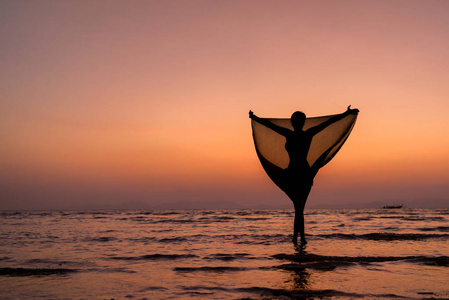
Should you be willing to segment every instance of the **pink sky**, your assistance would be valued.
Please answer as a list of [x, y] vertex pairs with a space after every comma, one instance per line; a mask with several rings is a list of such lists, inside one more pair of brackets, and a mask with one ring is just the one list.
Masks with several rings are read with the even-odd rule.
[[200, 202], [192, 206], [233, 206], [217, 202], [232, 202], [245, 207], [290, 207], [290, 201], [267, 177], [257, 159], [252, 140], [248, 109], [263, 117], [289, 117], [294, 110], [301, 110], [310, 116], [340, 113], [350, 104], [361, 111], [356, 125], [348, 141], [332, 162], [319, 172], [307, 207], [367, 206], [395, 202], [448, 207], [449, 183], [449, 59], [449, 2], [444, 1], [1, 1], [0, 9], [0, 209], [81, 208], [119, 206], [127, 202], [140, 202], [151, 208], [162, 204]]

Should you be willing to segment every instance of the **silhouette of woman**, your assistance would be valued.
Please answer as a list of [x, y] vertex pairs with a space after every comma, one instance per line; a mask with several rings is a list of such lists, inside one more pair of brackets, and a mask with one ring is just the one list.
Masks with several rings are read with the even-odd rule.
[[[318, 124], [303, 131], [306, 120], [306, 116], [303, 112], [297, 111], [293, 113], [290, 119], [292, 130], [273, 123], [276, 119], [259, 118], [249, 110], [249, 116], [252, 120], [270, 129], [285, 138], [285, 149], [288, 154], [289, 161], [287, 168], [284, 169], [272, 163], [259, 152], [255, 136], [256, 150], [260, 160], [270, 178], [284, 191], [294, 204], [295, 214], [293, 236], [293, 243], [297, 244], [298, 232], [301, 238], [301, 244], [306, 244], [304, 228], [304, 208], [313, 183], [314, 178], [320, 168], [330, 161], [346, 140], [354, 124], [359, 109], [352, 109], [348, 106], [347, 111], [341, 114], [327, 117], [323, 117], [324, 121], [318, 122]], [[339, 136], [322, 150], [312, 165], [309, 164], [308, 157], [309, 151], [314, 137], [325, 129], [350, 115], [355, 116], [349, 119], [343, 129], [339, 129]], [[253, 124], [253, 135], [254, 133], [254, 122]]]

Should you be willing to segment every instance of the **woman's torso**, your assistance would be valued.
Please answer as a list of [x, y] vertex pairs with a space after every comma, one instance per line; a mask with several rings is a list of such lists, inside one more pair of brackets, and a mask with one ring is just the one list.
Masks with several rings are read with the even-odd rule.
[[310, 147], [311, 141], [313, 136], [308, 135], [305, 131], [292, 131], [286, 138], [285, 148], [289, 155], [290, 161], [288, 169], [292, 170], [301, 171], [309, 171], [310, 167], [307, 161], [307, 155]]

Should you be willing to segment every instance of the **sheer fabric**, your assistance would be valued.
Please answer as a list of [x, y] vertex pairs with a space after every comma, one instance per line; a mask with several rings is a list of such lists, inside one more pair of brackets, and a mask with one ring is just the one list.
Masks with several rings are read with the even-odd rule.
[[[289, 181], [288, 185], [291, 189], [294, 178], [285, 178], [290, 177], [287, 171], [290, 160], [289, 155], [285, 148], [286, 138], [267, 127], [253, 120], [252, 125], [253, 137], [257, 154], [262, 165], [267, 174], [274, 182], [279, 187], [286, 193], [286, 180]], [[312, 166], [316, 163], [317, 170], [325, 165], [333, 158], [343, 145], [347, 139], [355, 123], [358, 115], [350, 114], [342, 119], [328, 126], [313, 137], [307, 157], [308, 165]], [[327, 116], [306, 118], [303, 130], [305, 131], [322, 123], [333, 117], [332, 115]], [[268, 120], [276, 125], [293, 130], [290, 118], [280, 119], [273, 118]], [[298, 182], [305, 178], [297, 178]], [[297, 184], [301, 185], [302, 181]]]

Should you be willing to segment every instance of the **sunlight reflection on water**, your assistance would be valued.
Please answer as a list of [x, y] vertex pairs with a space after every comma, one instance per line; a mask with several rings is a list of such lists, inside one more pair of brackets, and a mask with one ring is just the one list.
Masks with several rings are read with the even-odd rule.
[[449, 238], [447, 210], [307, 210], [305, 218], [309, 244], [304, 248], [296, 248], [290, 243], [293, 212], [288, 210], [246, 211], [239, 210], [221, 211], [184, 211], [27, 212], [1, 212], [0, 267], [0, 291], [5, 299], [66, 298], [177, 298], [202, 297], [223, 299], [277, 297], [295, 298], [300, 297], [404, 297], [421, 299], [427, 297], [441, 298], [448, 297], [447, 279], [449, 274], [448, 242]]

